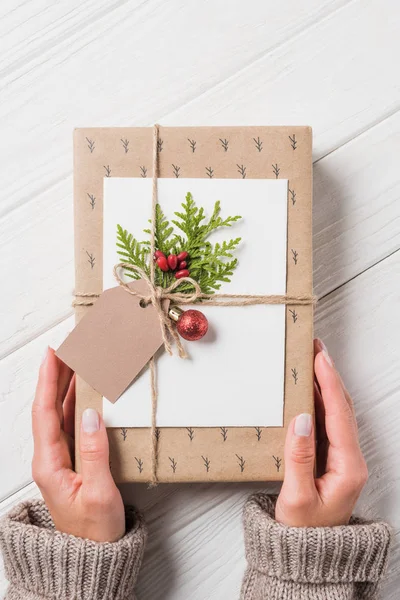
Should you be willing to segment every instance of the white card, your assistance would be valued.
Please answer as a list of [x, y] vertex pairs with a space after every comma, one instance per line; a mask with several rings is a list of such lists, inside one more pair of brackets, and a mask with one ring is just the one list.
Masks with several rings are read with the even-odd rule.
[[[175, 355], [171, 357], [165, 351], [157, 353], [157, 380], [158, 394], [157, 427], [283, 426], [285, 341], [285, 305], [261, 305], [241, 307], [210, 307], [196, 305], [209, 320], [209, 332], [201, 341], [183, 342], [190, 358], [185, 360]], [[216, 200], [221, 200], [221, 217], [241, 215], [243, 219], [209, 237], [212, 242], [241, 237], [242, 241], [235, 253], [239, 262], [230, 282], [222, 284], [220, 292], [234, 294], [286, 294], [287, 214], [288, 180], [250, 179], [182, 179], [163, 178], [158, 180], [158, 201], [169, 220], [174, 218], [174, 212], [180, 210], [187, 192], [191, 192], [197, 206], [205, 208], [206, 216], [210, 216]], [[115, 286], [113, 268], [120, 260], [117, 254], [116, 232], [118, 223], [141, 241], [149, 238], [142, 230], [148, 228], [151, 211], [152, 181], [147, 178], [104, 178], [103, 240], [103, 275], [104, 289]], [[114, 405], [103, 399], [103, 414], [107, 427], [149, 427], [151, 423], [151, 402], [149, 372], [146, 368]]]

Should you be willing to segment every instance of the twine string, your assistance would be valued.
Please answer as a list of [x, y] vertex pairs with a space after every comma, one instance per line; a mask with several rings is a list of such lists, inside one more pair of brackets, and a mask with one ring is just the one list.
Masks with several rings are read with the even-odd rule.
[[[165, 348], [171, 355], [172, 351], [167, 336], [167, 330], [172, 331], [166, 322], [169, 316], [164, 313], [161, 301], [155, 290], [155, 264], [153, 258], [155, 251], [155, 233], [156, 211], [158, 192], [158, 147], [159, 127], [156, 123], [153, 128], [153, 154], [152, 177], [152, 205], [151, 214], [150, 263], [150, 288], [152, 292], [151, 302], [157, 311], [160, 321], [161, 329]], [[156, 370], [155, 357], [150, 358], [150, 370], [151, 402], [152, 409], [151, 416], [151, 486], [157, 485], [158, 480], [157, 475], [158, 453], [158, 439], [156, 425], [157, 401], [157, 391]]]
[[[119, 285], [125, 288], [128, 293], [139, 297], [146, 304], [155, 304], [162, 300], [167, 299], [177, 304], [193, 304], [200, 300], [202, 305], [217, 306], [240, 306], [270, 304], [299, 305], [304, 305], [315, 304], [317, 300], [315, 296], [303, 295], [263, 295], [241, 294], [229, 294], [219, 293], [207, 294], [202, 292], [200, 286], [197, 281], [190, 277], [183, 277], [178, 279], [166, 288], [152, 285], [151, 281], [146, 272], [140, 268], [128, 263], [121, 262], [114, 266], [114, 276]], [[149, 285], [149, 294], [143, 294], [131, 289], [121, 278], [118, 273], [118, 268], [125, 268], [135, 272]], [[186, 292], [174, 292], [184, 282], [190, 283], [193, 287], [194, 291], [190, 293]]]
[[[190, 277], [184, 277], [173, 282], [169, 287], [165, 288], [155, 285], [155, 263], [153, 259], [155, 251], [155, 231], [158, 190], [158, 149], [159, 125], [155, 124], [153, 130], [153, 157], [150, 253], [150, 266], [149, 275], [142, 269], [130, 263], [121, 262], [115, 265], [113, 271], [115, 279], [122, 288], [130, 294], [139, 298], [145, 305], [150, 304], [154, 307], [159, 318], [163, 343], [166, 351], [172, 356], [172, 339], [175, 344], [181, 358], [187, 357], [174, 323], [168, 315], [164, 301], [168, 300], [180, 305], [187, 305], [199, 302], [203, 305], [214, 306], [226, 306], [275, 305], [281, 304], [288, 305], [314, 305], [317, 301], [317, 297], [310, 295], [263, 295], [241, 294], [226, 294], [222, 293], [208, 294], [203, 293], [197, 281]], [[158, 400], [155, 356], [149, 361], [152, 409], [151, 416], [151, 486], [157, 485], [158, 481], [157, 471], [158, 461], [158, 439], [156, 423], [157, 405]], [[131, 288], [120, 276], [118, 272], [122, 267], [134, 272], [148, 284], [148, 294], [143, 294]], [[93, 305], [100, 294], [94, 293], [75, 293], [75, 299], [72, 306], [88, 306]], [[185, 283], [190, 283], [194, 291], [190, 293], [179, 292], [178, 287]]]

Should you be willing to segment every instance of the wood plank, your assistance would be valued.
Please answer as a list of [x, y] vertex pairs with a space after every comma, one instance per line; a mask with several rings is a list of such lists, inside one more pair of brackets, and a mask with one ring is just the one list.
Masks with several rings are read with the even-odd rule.
[[[322, 301], [316, 314], [316, 333], [325, 339], [354, 399], [359, 423], [362, 446], [369, 466], [370, 478], [359, 505], [362, 513], [387, 519], [399, 531], [400, 519], [395, 500], [400, 492], [400, 478], [395, 464], [400, 450], [400, 415], [397, 407], [400, 385], [397, 372], [400, 326], [394, 317], [400, 300], [400, 252], [397, 252], [336, 291]], [[160, 486], [152, 491], [141, 485], [124, 486], [123, 493], [126, 501], [134, 502], [145, 511], [151, 534], [138, 591], [142, 598], [183, 600], [188, 597], [195, 599], [237, 596], [244, 565], [241, 520], [241, 507], [246, 497], [257, 485], [194, 485]], [[6, 358], [4, 387], [9, 390], [1, 405], [2, 441], [9, 457], [7, 470], [13, 472], [13, 478], [5, 481], [11, 490], [29, 480], [28, 451], [21, 457], [17, 437], [30, 438], [30, 421], [22, 415], [28, 413], [39, 358], [37, 350], [45, 345], [42, 336]], [[400, 546], [396, 535], [386, 587], [385, 600], [396, 600], [400, 559]], [[20, 423], [13, 423], [9, 406], [17, 401], [20, 414]], [[59, 324], [53, 331], [54, 338], [64, 333]], [[2, 482], [2, 494], [8, 494]]]
[[[31, 32], [9, 47], [4, 57], [0, 117], [5, 144], [0, 147], [0, 156], [3, 167], [3, 212], [27, 201], [70, 174], [71, 156], [71, 130], [78, 125], [118, 125], [151, 123], [165, 114], [164, 124], [261, 123], [311, 123], [315, 132], [315, 156], [320, 157], [399, 107], [399, 91], [389, 69], [380, 68], [398, 54], [398, 36], [394, 35], [396, 3], [390, 0], [383, 14], [378, 0], [371, 1], [368, 7], [360, 0], [348, 3], [343, 0], [307, 3], [307, 8], [293, 0], [271, 11], [262, 3], [257, 3], [252, 11], [243, 14], [242, 3], [236, 0], [230, 4], [230, 11], [224, 11], [224, 27], [214, 18], [211, 22], [204, 3], [148, 2], [135, 11], [129, 2], [113, 6], [112, 15], [102, 15], [104, 1], [100, 4], [98, 19], [93, 12], [93, 2], [83, 2], [85, 13], [76, 12], [81, 5], [75, 1], [71, 14], [48, 15], [41, 30], [42, 13], [32, 19]], [[376, 47], [365, 44], [373, 24]], [[222, 10], [223, 0], [212, 3], [213, 15]], [[13, 32], [19, 23], [19, 10], [12, 13]], [[135, 68], [133, 81], [130, 57], [134, 60]], [[341, 44], [337, 45], [337, 31], [341, 32]], [[180, 55], [181, 44], [185, 44], [185, 54]], [[193, 18], [195, 29], [187, 27]], [[164, 93], [159, 93], [160, 82], [164, 87]], [[163, 36], [152, 35], [161, 29]]]
[[[397, 152], [400, 136], [400, 111], [393, 116], [316, 163], [314, 175], [314, 283], [317, 295], [324, 295], [400, 247], [399, 207], [400, 179], [397, 161]], [[1, 242], [0, 267], [7, 285], [0, 297], [0, 314], [2, 318], [2, 336], [0, 342], [0, 356], [6, 356], [72, 313], [71, 305], [74, 277], [73, 250], [72, 203], [70, 196], [70, 178], [66, 178], [37, 196], [34, 202], [22, 205], [0, 219], [0, 238]]]
[[31, 481], [31, 463], [33, 448], [31, 432], [31, 407], [34, 396], [39, 366], [46, 350], [47, 346], [57, 347], [74, 325], [74, 319], [71, 317], [32, 341], [0, 362], [0, 380], [2, 384], [0, 394], [0, 435], [2, 456], [8, 458], [0, 462], [0, 501], [27, 484]]
[[186, 125], [196, 123], [212, 125], [228, 125], [240, 121], [242, 125], [275, 124], [312, 125], [314, 133], [314, 158], [319, 159], [400, 109], [400, 86], [392, 74], [394, 57], [400, 54], [400, 38], [397, 34], [398, 4], [396, 0], [387, 0], [384, 12], [380, 0], [356, 0], [335, 11], [309, 29], [294, 36], [231, 77], [192, 101], [165, 116], [162, 121], [164, 125]]
[[7, 498], [0, 502], [0, 518], [10, 511], [13, 507], [22, 502], [28, 501], [42, 497], [39, 490], [34, 482], [31, 482]]
[[42, 0], [38, 3], [32, 2], [28, 14], [24, 7], [10, 13], [8, 19], [0, 20], [0, 37], [6, 39], [4, 56], [0, 56], [0, 123], [3, 139], [8, 141], [0, 147], [2, 170], [3, 211], [27, 201], [71, 173], [72, 129], [78, 126], [141, 125], [150, 123], [198, 96], [252, 62], [346, 4], [349, 0], [309, 0], [307, 5], [291, 0], [270, 10], [262, 3], [254, 3], [251, 11], [244, 11], [241, 0], [232, 0], [227, 12], [224, 0], [210, 0], [200, 3], [193, 0], [183, 3], [179, 0], [140, 2], [74, 1], [59, 8], [60, 2], [50, 6]]
[[398, 174], [397, 156], [400, 145], [400, 111], [316, 163], [314, 169], [313, 230], [314, 258], [314, 289], [316, 294], [321, 297], [400, 248], [400, 178]]

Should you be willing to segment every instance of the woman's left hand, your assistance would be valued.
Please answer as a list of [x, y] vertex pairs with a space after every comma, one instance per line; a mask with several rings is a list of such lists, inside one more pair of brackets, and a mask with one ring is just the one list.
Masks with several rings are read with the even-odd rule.
[[89, 408], [83, 412], [80, 437], [81, 473], [76, 473], [73, 469], [73, 463], [75, 396], [75, 378], [72, 371], [59, 359], [55, 356], [54, 350], [49, 348], [41, 366], [35, 398], [32, 409], [32, 420], [34, 444], [34, 455], [32, 465], [33, 478], [39, 487], [57, 530], [79, 537], [101, 542], [115, 542], [125, 534], [125, 513], [122, 498], [113, 480], [109, 466], [109, 451], [107, 433], [101, 417], [96, 410]]

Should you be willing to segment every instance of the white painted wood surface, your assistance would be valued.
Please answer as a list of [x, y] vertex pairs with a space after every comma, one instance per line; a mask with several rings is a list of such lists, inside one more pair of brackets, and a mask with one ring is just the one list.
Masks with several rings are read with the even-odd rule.
[[[389, 520], [395, 528], [394, 549], [383, 599], [395, 600], [400, 582], [399, 510], [400, 476], [397, 458], [400, 452], [399, 368], [400, 212], [400, 87], [397, 72], [400, 8], [397, 0], [314, 0], [285, 2], [225, 0], [60, 0], [4, 0], [0, 5], [0, 159], [2, 177], [0, 212], [0, 271], [3, 284], [0, 296], [0, 515], [19, 501], [38, 494], [30, 475], [31, 442], [30, 409], [38, 366], [47, 343], [56, 345], [73, 325], [70, 303], [73, 284], [72, 189], [72, 129], [77, 126], [172, 124], [312, 124], [314, 131], [314, 244], [315, 290], [321, 299], [316, 318], [316, 333], [324, 337], [355, 399], [362, 443], [371, 474], [360, 504], [361, 511]], [[244, 566], [240, 512], [244, 500], [255, 485], [205, 485], [163, 486], [151, 491], [142, 486], [125, 486], [123, 495], [144, 509], [150, 526], [150, 539], [138, 589], [139, 600], [224, 599], [237, 597]], [[0, 596], [7, 586], [0, 573]]]

